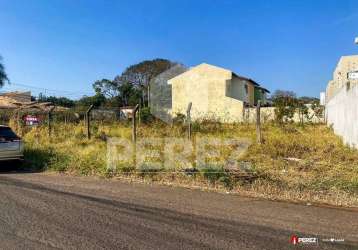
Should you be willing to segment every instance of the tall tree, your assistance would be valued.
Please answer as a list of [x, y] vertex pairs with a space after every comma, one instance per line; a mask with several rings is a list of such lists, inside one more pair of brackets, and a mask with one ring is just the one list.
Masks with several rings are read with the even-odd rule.
[[5, 68], [3, 64], [2, 63], [2, 58], [0, 55], [0, 87], [2, 87], [7, 83], [5, 82], [9, 82], [9, 80], [5, 71]]
[[113, 81], [106, 79], [101, 79], [103, 80], [98, 80], [95, 82], [94, 82], [92, 86], [96, 93], [100, 93], [109, 99], [113, 98], [119, 95], [119, 87], [117, 83]]
[[149, 104], [150, 83], [152, 79], [161, 73], [177, 64], [166, 59], [155, 59], [153, 60], [146, 60], [128, 67], [121, 75], [115, 77], [114, 82], [120, 85], [124, 83], [128, 83], [132, 84], [135, 88], [140, 90], [142, 93], [142, 102]]
[[124, 106], [129, 106], [127, 105], [133, 106], [137, 104], [141, 101], [141, 95], [142, 95], [141, 91], [132, 84], [128, 82], [123, 82], [119, 87], [120, 96], [119, 96], [123, 107]]
[[111, 81], [107, 79], [97, 80], [93, 85], [96, 95], [101, 95], [105, 97], [105, 106], [125, 106], [138, 104], [141, 100], [141, 89], [130, 83], [127, 81], [115, 82], [117, 81]]

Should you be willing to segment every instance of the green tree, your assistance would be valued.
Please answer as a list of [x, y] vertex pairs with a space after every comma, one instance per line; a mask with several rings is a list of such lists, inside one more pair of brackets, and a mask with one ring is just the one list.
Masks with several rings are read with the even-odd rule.
[[67, 107], [70, 108], [75, 106], [75, 101], [72, 100], [66, 97], [47, 96], [46, 96], [41, 93], [40, 93], [38, 98], [37, 99], [38, 101], [43, 102], [50, 102], [57, 106]]
[[309, 109], [305, 102], [305, 100], [299, 98], [299, 99], [296, 100], [296, 104], [298, 112], [299, 120], [300, 120], [300, 124], [303, 125], [306, 118], [307, 121], [311, 121], [312, 117], [309, 114]]
[[84, 96], [75, 102], [76, 106], [80, 108], [86, 108], [90, 106], [90, 105], [94, 105], [96, 107], [102, 106], [105, 104], [106, 100], [105, 96], [99, 93], [97, 93], [93, 96]]
[[112, 107], [135, 105], [141, 102], [141, 91], [139, 87], [129, 82], [124, 81], [120, 82], [111, 81], [107, 79], [101, 79], [103, 80], [96, 81], [93, 85], [96, 95], [105, 97], [105, 101], [104, 105]]
[[7, 82], [8, 84], [9, 80], [5, 71], [5, 68], [2, 62], [2, 58], [0, 55], [0, 87], [3, 87]]
[[119, 86], [120, 98], [122, 102], [122, 106], [133, 106], [139, 103], [140, 103], [142, 94], [141, 90], [132, 84], [128, 82], [124, 82]]
[[133, 85], [135, 88], [141, 92], [141, 100], [144, 105], [144, 103], [149, 104], [150, 83], [152, 79], [161, 73], [167, 70], [177, 64], [166, 59], [155, 59], [153, 60], [146, 60], [136, 64], [130, 66], [119, 76], [115, 77], [114, 82], [118, 84], [118, 86], [129, 83]]
[[295, 93], [291, 91], [276, 90], [272, 96], [273, 106], [274, 104], [275, 110], [275, 114], [276, 120], [278, 123], [282, 123], [286, 122], [291, 121], [299, 105], [298, 100]]
[[119, 95], [119, 86], [116, 82], [106, 79], [101, 79], [103, 80], [98, 80], [94, 82], [92, 86], [95, 91], [95, 93], [98, 93], [103, 95], [107, 98], [110, 99], [115, 97]]
[[324, 106], [320, 104], [320, 102], [321, 101], [317, 100], [313, 102], [311, 107], [313, 111], [315, 116], [318, 118], [323, 118], [324, 116]]

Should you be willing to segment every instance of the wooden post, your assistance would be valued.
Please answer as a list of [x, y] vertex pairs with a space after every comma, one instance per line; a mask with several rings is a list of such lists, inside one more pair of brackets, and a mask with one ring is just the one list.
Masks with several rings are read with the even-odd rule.
[[55, 107], [51, 107], [49, 111], [48, 112], [48, 134], [49, 138], [51, 135], [52, 126], [51, 128], [52, 115], [52, 111], [53, 111]]
[[246, 112], [245, 107], [243, 104], [242, 120], [242, 122], [245, 122], [246, 118], [245, 116], [246, 114], [245, 110]]
[[260, 113], [261, 106], [261, 102], [259, 99], [256, 106], [256, 129], [257, 139], [257, 143], [261, 144], [262, 142], [261, 126]]
[[192, 130], [191, 117], [191, 113], [192, 103], [191, 101], [188, 105], [187, 109], [186, 113], [187, 111], [187, 117], [188, 133], [188, 137], [189, 141], [191, 138]]
[[94, 106], [92, 105], [91, 105], [86, 112], [86, 120], [87, 134], [87, 138], [89, 139], [91, 138], [90, 127], [90, 113]]
[[22, 135], [22, 133], [20, 119], [20, 111], [18, 108], [17, 113], [17, 118], [16, 116], [17, 122], [17, 132], [21, 137]]
[[138, 116], [138, 124], [140, 127], [141, 121], [141, 108], [139, 105], [138, 112], [139, 115]]
[[137, 139], [136, 135], [137, 131], [136, 116], [136, 114], [139, 108], [139, 104], [137, 104], [134, 108], [132, 112], [132, 140], [134, 144], [136, 143], [136, 139]]

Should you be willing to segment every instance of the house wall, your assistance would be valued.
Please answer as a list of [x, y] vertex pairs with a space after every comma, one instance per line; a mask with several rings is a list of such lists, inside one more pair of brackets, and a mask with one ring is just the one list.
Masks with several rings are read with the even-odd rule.
[[254, 92], [254, 105], [256, 106], [259, 99], [261, 101], [261, 105], [265, 105], [267, 101], [267, 93], [263, 90], [260, 88], [255, 87]]
[[254, 85], [252, 83], [248, 83], [249, 89], [248, 87], [249, 93], [248, 92], [249, 98], [249, 102], [248, 102], [250, 106], [254, 106]]
[[[242, 116], [243, 102], [232, 97], [226, 95], [228, 88], [228, 83], [231, 82], [232, 72], [215, 66], [205, 64], [201, 64], [188, 71], [168, 81], [168, 83], [172, 85], [172, 114], [181, 113], [185, 115], [188, 103], [192, 102], [192, 108], [191, 115], [193, 120], [207, 118], [217, 119], [221, 121], [228, 122], [242, 120]], [[234, 84], [234, 88], [240, 88], [240, 84]]]
[[326, 116], [327, 124], [333, 127], [335, 133], [341, 136], [344, 142], [345, 143], [358, 148], [358, 128], [357, 124], [358, 116], [358, 86], [356, 85], [348, 89], [344, 87], [339, 90], [326, 104]]
[[[226, 94], [228, 96], [242, 101], [245, 102], [251, 106], [253, 106], [255, 98], [254, 97], [255, 93], [255, 89], [253, 84], [249, 81], [236, 77], [232, 77], [231, 81], [226, 82], [228, 86]], [[248, 92], [246, 95], [245, 85], [249, 86], [248, 87]]]
[[247, 102], [249, 102], [249, 99], [245, 92], [245, 84], [247, 84], [247, 81], [244, 80], [236, 77], [234, 77], [230, 80], [229, 80], [226, 82], [227, 86], [226, 96], [229, 97]]

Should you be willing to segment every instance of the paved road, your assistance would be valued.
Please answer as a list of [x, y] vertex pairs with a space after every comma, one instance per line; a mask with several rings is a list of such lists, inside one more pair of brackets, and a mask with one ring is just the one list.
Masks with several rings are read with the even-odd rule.
[[[279, 202], [274, 202], [242, 197], [235, 195], [212, 193], [193, 190], [155, 185], [131, 184], [118, 181], [95, 178], [73, 177], [40, 173], [1, 173], [0, 178], [0, 249], [7, 249], [212, 249], [358, 249], [358, 211], [301, 205]], [[345, 243], [319, 243], [319, 245], [294, 246], [289, 243], [289, 237], [293, 235], [326, 238], [345, 238]]]

